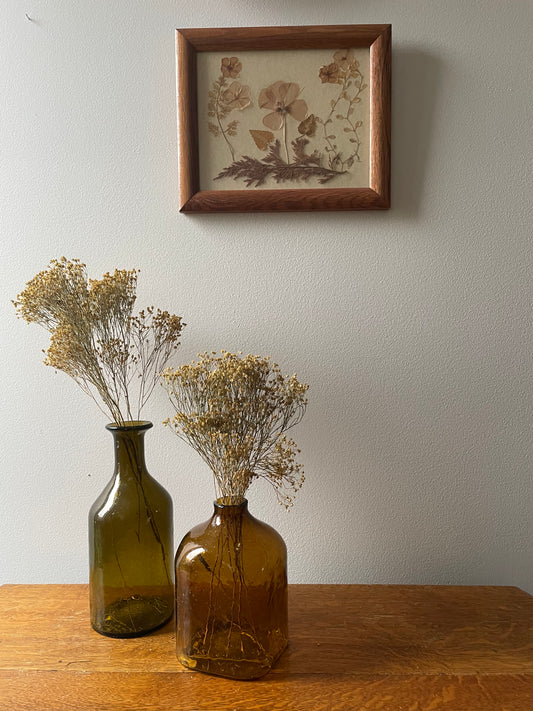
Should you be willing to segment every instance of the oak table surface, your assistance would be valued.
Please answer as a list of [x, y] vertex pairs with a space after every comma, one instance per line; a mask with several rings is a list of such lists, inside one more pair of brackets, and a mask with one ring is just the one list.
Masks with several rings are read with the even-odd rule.
[[289, 585], [290, 644], [273, 670], [260, 680], [242, 683], [183, 669], [174, 653], [174, 631], [172, 623], [150, 635], [134, 639], [103, 638], [90, 628], [88, 613], [88, 591], [86, 585], [7, 585], [0, 587], [0, 711], [111, 711], [426, 711], [533, 711], [533, 597], [515, 587], [356, 585]]

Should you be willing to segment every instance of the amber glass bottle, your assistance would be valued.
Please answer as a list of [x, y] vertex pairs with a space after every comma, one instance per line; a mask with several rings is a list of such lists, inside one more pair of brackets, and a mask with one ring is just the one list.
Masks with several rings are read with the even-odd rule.
[[172, 563], [173, 543], [173, 510], [170, 494], [147, 472], [144, 456], [144, 433], [153, 426], [149, 421], [126, 422], [123, 426], [111, 424], [106, 427], [114, 436], [115, 468], [113, 477], [91, 508], [89, 515], [90, 593], [91, 624], [98, 633], [113, 637], [133, 637], [148, 633], [166, 623], [172, 617], [174, 596]]
[[195, 527], [182, 540], [176, 555], [176, 641], [178, 658], [183, 665], [191, 669], [236, 679], [253, 679], [264, 675], [269, 671], [286, 646], [288, 639], [287, 600], [287, 556], [284, 541], [276, 531], [250, 514], [246, 499], [234, 504], [219, 499], [215, 502], [213, 516], [206, 522]]

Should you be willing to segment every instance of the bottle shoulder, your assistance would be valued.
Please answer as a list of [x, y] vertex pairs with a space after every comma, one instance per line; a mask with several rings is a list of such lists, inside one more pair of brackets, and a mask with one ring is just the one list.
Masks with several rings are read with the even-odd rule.
[[170, 495], [163, 485], [145, 471], [141, 477], [123, 477], [115, 475], [107, 483], [92, 505], [89, 511], [89, 520], [98, 518], [102, 519], [118, 509], [133, 511], [139, 510], [144, 513], [146, 509], [146, 501], [150, 501], [150, 506], [156, 511], [172, 511], [173, 503]]
[[236, 544], [244, 550], [253, 551], [255, 556], [259, 559], [264, 555], [270, 555], [274, 553], [281, 558], [285, 558], [287, 553], [285, 543], [281, 535], [271, 526], [248, 513], [238, 520], [223, 520], [215, 514], [210, 519], [195, 526], [182, 538], [176, 553], [176, 564], [183, 562], [187, 564], [197, 559], [202, 562], [201, 554], [207, 551], [221, 551], [222, 555], [229, 547], [233, 548]]

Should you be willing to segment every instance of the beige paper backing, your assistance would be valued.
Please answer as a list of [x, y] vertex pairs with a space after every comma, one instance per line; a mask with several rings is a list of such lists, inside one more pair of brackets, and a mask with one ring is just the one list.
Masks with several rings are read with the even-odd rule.
[[[216, 179], [220, 172], [245, 156], [264, 161], [270, 146], [261, 151], [249, 130], [272, 134], [280, 143], [279, 155], [286, 162], [288, 146], [289, 164], [295, 160], [290, 142], [302, 135], [298, 129], [300, 122], [291, 115], [285, 117], [286, 139], [283, 143], [283, 131], [273, 130], [262, 121], [272, 110], [258, 107], [260, 91], [280, 81], [296, 83], [299, 89], [298, 99], [304, 100], [308, 108], [307, 115], [312, 114], [325, 122], [329, 116], [332, 120], [328, 124], [317, 123], [314, 136], [305, 136], [309, 142], [305, 147], [305, 154], [309, 155], [316, 151], [322, 166], [330, 167], [330, 162], [337, 153], [345, 162], [357, 146], [358, 157], [330, 180], [322, 185], [314, 175], [305, 180], [301, 177], [277, 183], [270, 175], [262, 186], [251, 185], [250, 189], [338, 188], [365, 187], [369, 186], [369, 109], [370, 86], [358, 92], [359, 101], [351, 104], [350, 120], [353, 125], [360, 122], [356, 134], [346, 120], [339, 120], [339, 116], [348, 114], [349, 102], [340, 96], [343, 88], [342, 83], [322, 82], [319, 74], [320, 68], [333, 64], [335, 50], [298, 50], [251, 51], [230, 53], [226, 52], [200, 52], [197, 56], [198, 82], [198, 111], [200, 182], [200, 190], [248, 189], [243, 178], [230, 176]], [[236, 57], [242, 65], [237, 75], [224, 77], [225, 83], [219, 93], [236, 82], [249, 89], [249, 104], [241, 109], [233, 109], [219, 122], [217, 116], [213, 114], [213, 92], [210, 101], [209, 92], [218, 91], [214, 83], [222, 77], [221, 66], [222, 59]], [[369, 49], [353, 49], [351, 55], [358, 61], [358, 69], [362, 77], [358, 83], [369, 85]], [[236, 121], [235, 135], [223, 134], [229, 123]], [[354, 97], [354, 81], [347, 90], [348, 98]], [[358, 143], [349, 142], [357, 134]], [[210, 127], [210, 123], [218, 127], [218, 131]], [[228, 141], [233, 149], [233, 158], [229, 146]], [[336, 136], [328, 140], [325, 136]], [[332, 102], [337, 102], [333, 109]]]

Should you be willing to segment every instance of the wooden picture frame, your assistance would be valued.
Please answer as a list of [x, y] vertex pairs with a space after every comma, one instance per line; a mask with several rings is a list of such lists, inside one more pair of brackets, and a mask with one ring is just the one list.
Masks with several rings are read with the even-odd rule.
[[[390, 168], [391, 24], [367, 25], [193, 29], [176, 29], [180, 209], [183, 213], [387, 209], [390, 205]], [[314, 117], [300, 93], [300, 85], [290, 73], [294, 56], [310, 67], [311, 59], [320, 61], [306, 91], [339, 92], [328, 99], [326, 118]], [[211, 146], [225, 146], [232, 151], [227, 157], [228, 168], [216, 175], [217, 168], [209, 166], [208, 176], [212, 183], [223, 177], [223, 189], [201, 186], [201, 156], [210, 161]], [[253, 100], [243, 69], [246, 57], [262, 81], [264, 67], [283, 60], [286, 71], [265, 89], [256, 81]], [[243, 149], [238, 160], [232, 147], [233, 137], [239, 135], [255, 150], [251, 138], [263, 152], [258, 158], [251, 158], [247, 149]], [[238, 124], [248, 107], [256, 111], [262, 110], [263, 123], [247, 131]], [[354, 164], [358, 170], [360, 144], [366, 157], [360, 184], [335, 187], [335, 182], [350, 180]], [[367, 123], [354, 118], [364, 95]], [[368, 77], [363, 77], [359, 62], [354, 59], [357, 51], [367, 64]], [[349, 139], [351, 147], [341, 154], [336, 142]], [[216, 66], [218, 76], [207, 77], [206, 66]], [[321, 138], [321, 150], [313, 150], [308, 145]], [[290, 169], [291, 181], [281, 176], [283, 166]], [[279, 168], [273, 177], [268, 172], [274, 162]], [[199, 116], [199, 100], [206, 109]], [[357, 131], [365, 131], [365, 145]], [[288, 126], [292, 132], [292, 140], [287, 138]], [[321, 50], [315, 54], [303, 54], [310, 50]], [[204, 82], [200, 93], [198, 81]], [[202, 140], [211, 142], [204, 146]]]

